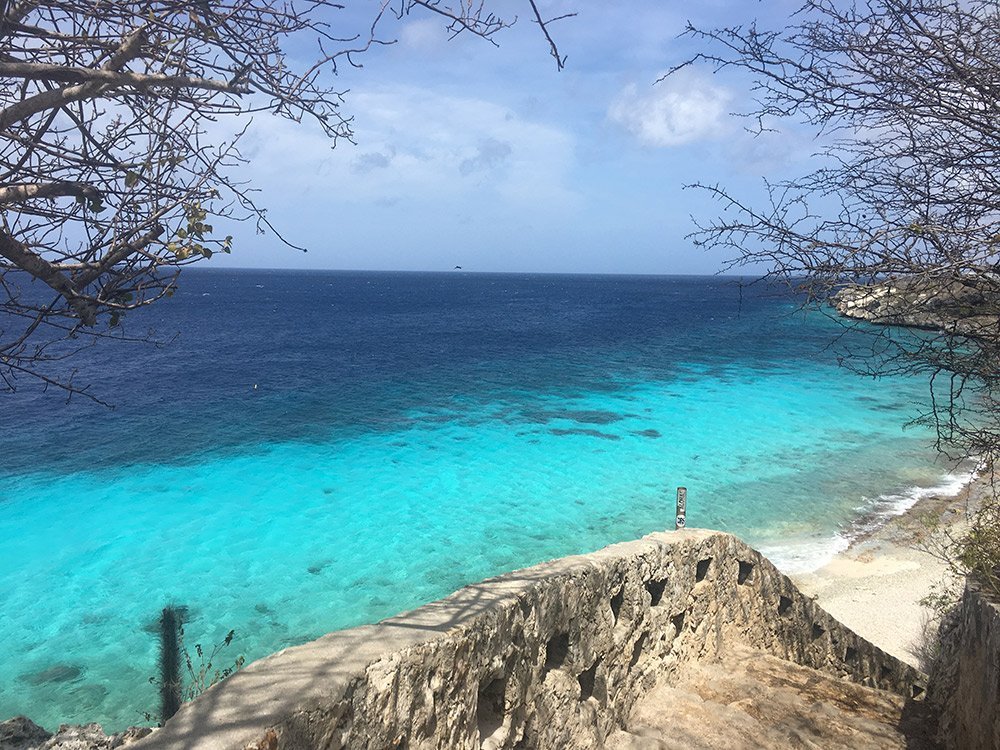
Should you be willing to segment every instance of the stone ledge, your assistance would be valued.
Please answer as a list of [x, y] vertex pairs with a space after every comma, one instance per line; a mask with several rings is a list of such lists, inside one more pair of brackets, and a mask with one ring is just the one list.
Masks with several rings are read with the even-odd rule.
[[941, 650], [936, 663], [928, 699], [939, 712], [939, 739], [946, 748], [960, 750], [994, 750], [1000, 747], [1000, 602], [972, 577], [968, 577], [959, 607], [944, 624], [940, 632]]
[[334, 633], [257, 661], [184, 707], [164, 727], [136, 745], [139, 749], [194, 748], [201, 750], [340, 748], [595, 748], [624, 723], [638, 699], [658, 684], [670, 684], [689, 662], [716, 657], [726, 645], [745, 645], [858, 683], [915, 698], [926, 688], [925, 677], [844, 627], [804, 595], [764, 557], [733, 536], [719, 532], [688, 530], [656, 533], [592, 553], [549, 562], [469, 586], [444, 599], [373, 625]]

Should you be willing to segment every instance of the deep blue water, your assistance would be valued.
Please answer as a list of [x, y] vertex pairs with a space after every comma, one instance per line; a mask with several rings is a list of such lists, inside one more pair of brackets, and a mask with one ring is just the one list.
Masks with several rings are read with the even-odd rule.
[[430, 409], [448, 406], [455, 398], [490, 399], [509, 390], [568, 395], [619, 388], [620, 382], [672, 377], [694, 363], [711, 375], [742, 364], [781, 369], [789, 360], [830, 362], [822, 349], [831, 342], [829, 325], [802, 326], [782, 292], [718, 277], [659, 277], [264, 271], [199, 271], [186, 272], [176, 296], [131, 316], [129, 333], [154, 330], [168, 344], [159, 348], [138, 344], [105, 345], [77, 354], [78, 382], [117, 407], [113, 414], [79, 397], [62, 406], [59, 393], [9, 399], [3, 410], [12, 424], [35, 427], [18, 440], [42, 451], [13, 451], [5, 471], [15, 474], [43, 468], [63, 470], [155, 460], [173, 462], [209, 451], [282, 438], [326, 440], [331, 429], [395, 430], [415, 405]]
[[115, 409], [25, 385], [15, 395], [2, 396], [0, 532], [6, 547], [0, 567], [0, 715], [26, 713], [45, 725], [96, 720], [118, 729], [155, 707], [155, 640], [149, 626], [166, 602], [189, 608], [188, 639], [215, 643], [232, 627], [238, 632], [230, 654], [255, 658], [330, 630], [375, 620], [446, 594], [465, 583], [549, 558], [592, 549], [671, 525], [674, 487], [688, 486], [690, 523], [740, 532], [791, 570], [818, 565], [842, 545], [857, 519], [898, 507], [919, 488], [950, 482], [923, 429], [903, 427], [924, 402], [926, 385], [915, 380], [861, 378], [837, 366], [833, 342], [845, 332], [823, 313], [798, 313], [796, 301], [776, 288], [719, 278], [199, 270], [183, 274], [177, 295], [129, 318], [131, 330], [157, 329], [167, 346], [103, 344], [77, 356], [78, 378]]

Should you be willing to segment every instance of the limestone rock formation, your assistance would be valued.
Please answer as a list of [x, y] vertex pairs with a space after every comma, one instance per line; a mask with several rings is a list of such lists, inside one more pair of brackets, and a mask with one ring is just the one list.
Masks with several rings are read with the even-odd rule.
[[605, 750], [696, 750], [737, 749], [784, 750], [788, 748], [822, 748], [828, 750], [936, 750], [933, 718], [922, 704], [904, 700], [901, 696], [852, 683], [751, 649], [735, 648], [718, 660], [693, 664], [673, 686], [663, 685], [652, 690], [637, 704], [624, 729], [609, 737]]
[[844, 316], [882, 325], [894, 325], [951, 332], [969, 336], [1000, 337], [1000, 299], [992, 284], [988, 290], [971, 278], [967, 280], [951, 278], [946, 280], [920, 276], [889, 280], [867, 285], [850, 285], [840, 290], [830, 300], [837, 311]]
[[114, 750], [131, 744], [149, 735], [153, 730], [147, 727], [132, 727], [120, 733], [109, 735], [105, 734], [101, 725], [94, 723], [80, 726], [74, 725], [62, 725], [54, 735], [23, 716], [14, 718], [0, 723], [0, 750]]
[[934, 680], [928, 692], [928, 701], [941, 715], [939, 736], [943, 745], [950, 750], [995, 750], [1000, 747], [1000, 600], [988, 589], [969, 577], [958, 609], [945, 622], [940, 631], [941, 650], [934, 668]]
[[51, 737], [50, 733], [24, 716], [19, 716], [0, 723], [0, 750], [33, 750], [43, 744]]

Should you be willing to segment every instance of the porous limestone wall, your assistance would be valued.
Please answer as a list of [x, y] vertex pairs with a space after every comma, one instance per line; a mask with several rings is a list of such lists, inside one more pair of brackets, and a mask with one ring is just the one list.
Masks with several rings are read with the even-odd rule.
[[945, 748], [961, 750], [995, 750], [1000, 747], [1000, 603], [973, 579], [969, 577], [958, 610], [940, 631], [941, 650], [928, 691], [928, 699], [939, 711], [939, 739]]
[[924, 691], [923, 675], [873, 646], [825, 613], [762, 556], [730, 534], [689, 530], [654, 534], [590, 554], [557, 560], [469, 586], [442, 600], [377, 624], [334, 633], [257, 661], [187, 705], [161, 729], [135, 746], [144, 750], [171, 748], [272, 750], [318, 748], [596, 748], [625, 721], [638, 698], [660, 681], [671, 681], [690, 661], [710, 658], [729, 644], [746, 644], [795, 662], [911, 697]]

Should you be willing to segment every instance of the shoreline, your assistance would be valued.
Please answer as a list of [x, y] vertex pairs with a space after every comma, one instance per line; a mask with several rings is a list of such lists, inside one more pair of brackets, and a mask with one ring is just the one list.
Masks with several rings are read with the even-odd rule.
[[915, 667], [926, 670], [937, 625], [934, 612], [920, 601], [954, 579], [945, 562], [931, 552], [948, 531], [959, 532], [990, 486], [987, 477], [974, 475], [955, 493], [925, 493], [900, 513], [887, 518], [884, 522], [859, 531], [845, 548], [815, 571], [788, 574], [795, 584], [830, 614], [888, 653]]

